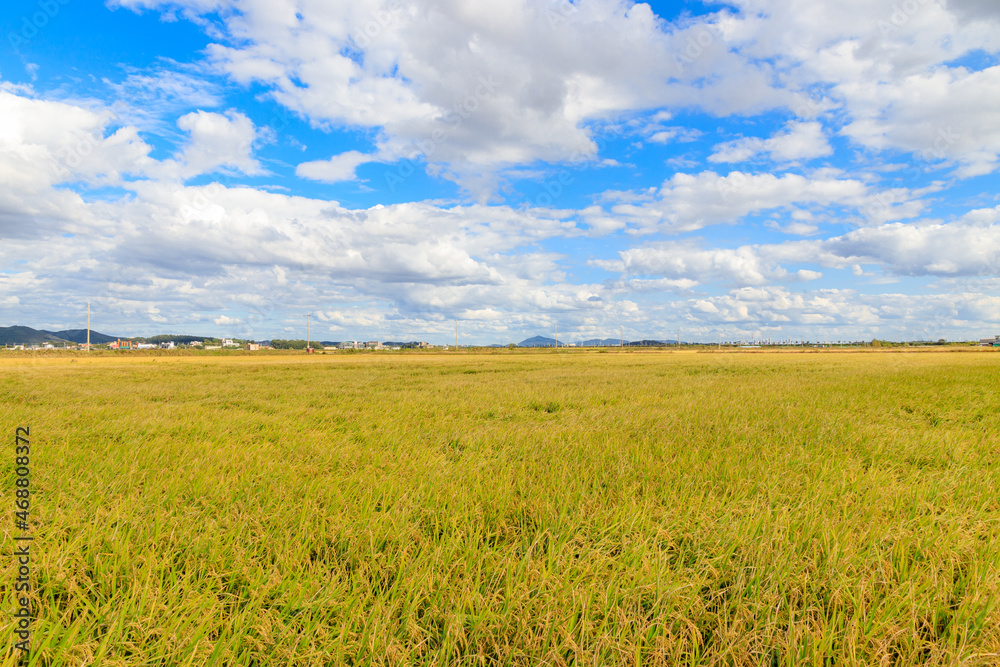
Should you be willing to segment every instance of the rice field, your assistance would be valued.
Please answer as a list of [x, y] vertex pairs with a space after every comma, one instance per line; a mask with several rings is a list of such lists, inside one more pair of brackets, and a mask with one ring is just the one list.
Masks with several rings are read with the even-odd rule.
[[[677, 353], [660, 351], [498, 351], [490, 353], [333, 355], [0, 355], [0, 426], [9, 433], [0, 478], [1, 507], [14, 515], [14, 427], [32, 427], [32, 665], [1000, 665], [1000, 353], [982, 352]], [[13, 618], [13, 517], [3, 520], [1, 665], [18, 665]]]

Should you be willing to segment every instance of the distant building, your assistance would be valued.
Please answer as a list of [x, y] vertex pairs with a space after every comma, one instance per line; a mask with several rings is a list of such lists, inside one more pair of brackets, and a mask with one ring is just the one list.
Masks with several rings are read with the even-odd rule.
[[246, 344], [246, 349], [249, 351], [258, 351], [261, 349], [261, 345], [257, 343], [251, 343], [253, 342]]
[[338, 344], [338, 349], [359, 349], [360, 345], [357, 341], [343, 341]]
[[980, 340], [980, 346], [1000, 346], [1000, 335], [993, 338], [985, 338]]
[[239, 347], [239, 345], [232, 339], [222, 338], [222, 347]]
[[174, 341], [166, 341], [168, 342], [163, 342], [160, 344], [160, 348], [163, 349], [175, 349], [176, 345]]
[[369, 341], [364, 343], [364, 349], [384, 349], [380, 341]]
[[132, 340], [127, 340], [116, 339], [116, 340], [108, 343], [108, 349], [114, 350], [136, 349], [136, 345]]

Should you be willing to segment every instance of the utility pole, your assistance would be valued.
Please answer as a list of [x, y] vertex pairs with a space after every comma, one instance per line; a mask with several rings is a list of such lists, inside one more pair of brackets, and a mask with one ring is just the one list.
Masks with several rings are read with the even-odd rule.
[[89, 301], [88, 302], [87, 329], [87, 351], [90, 352], [91, 348], [90, 338], [91, 318], [91, 305]]
[[721, 350], [721, 331], [718, 335], [718, 349]]
[[624, 347], [623, 336], [623, 324], [621, 327], [621, 334], [620, 343], [620, 347]]
[[458, 351], [458, 321], [456, 318], [455, 323], [455, 350]]
[[310, 347], [310, 318], [311, 314], [307, 313], [307, 347], [306, 345], [307, 354]]

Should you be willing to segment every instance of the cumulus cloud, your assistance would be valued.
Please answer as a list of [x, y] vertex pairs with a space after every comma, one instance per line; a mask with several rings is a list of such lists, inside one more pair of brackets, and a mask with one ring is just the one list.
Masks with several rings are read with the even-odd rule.
[[[992, 119], [996, 114], [996, 67], [974, 71], [954, 63], [973, 52], [997, 53], [1000, 44], [995, 13], [974, 0], [920, 0], [892, 5], [851, 0], [809, 8], [758, 0], [738, 0], [728, 9], [669, 23], [654, 15], [648, 5], [616, 0], [555, 3], [457, 4], [443, 0], [414, 4], [407, 0], [367, 0], [333, 7], [321, 0], [271, 2], [122, 0], [117, 4], [135, 10], [156, 8], [193, 17], [219, 14], [222, 22], [202, 22], [216, 41], [207, 50], [217, 71], [244, 85], [263, 84], [277, 101], [321, 126], [376, 128], [378, 148], [389, 160], [422, 155], [434, 172], [468, 183], [481, 171], [534, 162], [592, 159], [598, 150], [587, 124], [644, 110], [697, 108], [719, 116], [787, 109], [803, 120], [768, 138], [746, 137], [717, 146], [713, 161], [738, 162], [762, 155], [779, 162], [799, 162], [829, 155], [830, 148], [817, 117], [836, 110], [844, 121], [843, 133], [867, 149], [903, 151], [953, 161], [965, 177], [993, 171], [1000, 151], [1000, 139]], [[648, 135], [652, 143], [672, 142], [681, 128], [661, 129]], [[806, 93], [817, 88], [825, 91], [823, 98]], [[338, 163], [327, 168], [338, 176]]]
[[212, 112], [198, 111], [183, 115], [177, 122], [178, 127], [189, 134], [189, 139], [174, 164], [166, 167], [169, 173], [171, 166], [176, 166], [175, 173], [183, 178], [187, 178], [215, 171], [223, 167], [232, 169], [247, 175], [261, 174], [263, 170], [252, 154], [254, 141], [259, 137], [255, 126], [244, 114], [233, 111], [222, 114]]
[[114, 81], [106, 78], [102, 81], [111, 89], [115, 99], [108, 106], [113, 110], [117, 122], [122, 125], [134, 126], [144, 131], [154, 131], [168, 134], [172, 131], [175, 117], [192, 109], [211, 109], [222, 105], [222, 95], [218, 84], [199, 75], [195, 68], [168, 61], [169, 66], [162, 65], [147, 71], [131, 70], [122, 81]]
[[[791, 104], [798, 96], [782, 90], [769, 66], [740, 57], [727, 48], [718, 26], [728, 15], [724, 12], [706, 16], [695, 25], [671, 26], [655, 16], [648, 5], [616, 0], [553, 4], [537, 3], [465, 4], [439, 0], [417, 4], [402, 0], [365, 0], [335, 7], [321, 0], [243, 2], [222, 13], [226, 33], [207, 50], [216, 68], [242, 84], [258, 83], [266, 86], [277, 101], [320, 125], [379, 128], [379, 151], [397, 158], [419, 155], [460, 181], [481, 170], [537, 161], [594, 159], [597, 149], [586, 123], [641, 109], [655, 109], [671, 105], [703, 107], [719, 115], [764, 110]], [[218, 11], [221, 3], [145, 1], [121, 3], [133, 9], [180, 5], [193, 14]], [[701, 47], [703, 30], [712, 29], [712, 43]], [[658, 134], [653, 141], [667, 141], [667, 135]]]
[[698, 247], [694, 242], [675, 242], [643, 246], [621, 252], [619, 261], [595, 261], [596, 265], [606, 269], [618, 271], [627, 276], [641, 276], [658, 275], [691, 286], [708, 283], [719, 283], [742, 286], [757, 286], [785, 280], [813, 280], [822, 276], [818, 272], [807, 270], [791, 272], [776, 264], [768, 261], [759, 248], [752, 246], [745, 246], [735, 249]]
[[306, 162], [299, 164], [296, 170], [296, 175], [308, 179], [330, 183], [355, 180], [356, 176], [356, 168], [362, 164], [371, 161], [376, 157], [353, 150], [332, 157], [328, 160]]
[[695, 175], [679, 173], [667, 181], [648, 201], [612, 205], [611, 212], [640, 232], [667, 231], [677, 232], [694, 231], [711, 225], [736, 222], [749, 214], [803, 205], [827, 206], [836, 204], [862, 206], [868, 195], [868, 187], [861, 181], [821, 175], [811, 178], [791, 173], [776, 175], [768, 173], [752, 174], [736, 171], [724, 176], [714, 172], [706, 171]]
[[833, 150], [826, 138], [819, 122], [791, 122], [785, 131], [778, 133], [767, 139], [751, 138], [743, 138], [715, 146], [715, 152], [708, 157], [708, 161], [735, 163], [750, 160], [762, 154], [767, 154], [771, 160], [782, 163], [804, 161], [831, 155]]
[[38, 192], [54, 184], [82, 180], [93, 183], [119, 183], [123, 174], [141, 173], [153, 162], [148, 157], [150, 147], [139, 137], [135, 128], [123, 127], [107, 135], [112, 116], [107, 110], [94, 110], [67, 103], [36, 99], [11, 92], [0, 85], [0, 118], [3, 122], [3, 129], [0, 133], [0, 182], [23, 192]]
[[955, 336], [1000, 317], [1000, 297], [971, 293], [913, 295], [900, 293], [867, 295], [851, 289], [827, 289], [795, 293], [782, 286], [735, 288], [725, 294], [688, 301], [690, 324], [736, 336], [748, 332], [776, 339], [793, 338], [799, 340], [826, 341], [867, 339], [878, 336], [904, 340], [936, 340], [940, 337]]
[[804, 268], [789, 270], [786, 265], [812, 265], [818, 268], [851, 269], [855, 276], [871, 275], [863, 270], [863, 265], [878, 266], [884, 273], [900, 276], [974, 277], [982, 279], [1000, 276], [1000, 208], [973, 210], [954, 222], [893, 223], [857, 229], [842, 235], [822, 240], [747, 245], [736, 248], [707, 248], [692, 241], [648, 244], [619, 252], [616, 260], [593, 260], [594, 265], [626, 276], [659, 276], [672, 281], [690, 281], [689, 285], [717, 284], [741, 287], [756, 287], [789, 280], [808, 281], [822, 277], [822, 271]]
[[897, 223], [859, 229], [839, 237], [828, 239], [818, 244], [818, 259], [829, 262], [834, 257], [839, 258], [842, 265], [849, 263], [876, 264], [897, 275], [916, 276], [930, 275], [943, 276], [1000, 275], [1000, 208], [974, 210], [953, 223], [927, 223], [909, 224]]
[[1000, 130], [994, 120], [1000, 111], [1000, 96], [994, 92], [1000, 87], [1000, 65], [976, 72], [962, 68], [944, 69], [924, 74], [915, 74], [892, 83], [870, 84], [865, 94], [883, 101], [867, 113], [859, 113], [842, 131], [858, 144], [879, 149], [893, 148], [911, 152], [924, 162], [951, 161], [960, 165], [959, 175], [967, 177], [988, 174], [995, 170], [1000, 152]]

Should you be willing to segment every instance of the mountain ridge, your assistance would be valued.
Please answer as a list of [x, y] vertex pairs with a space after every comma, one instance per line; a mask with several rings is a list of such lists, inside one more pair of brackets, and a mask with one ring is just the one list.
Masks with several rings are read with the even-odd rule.
[[[8, 327], [0, 327], [0, 345], [41, 345], [47, 343], [70, 343], [81, 344], [86, 342], [86, 329], [65, 330], [56, 332], [36, 329], [29, 327], [16, 325]], [[116, 337], [91, 330], [91, 344], [100, 344], [115, 341]]]

